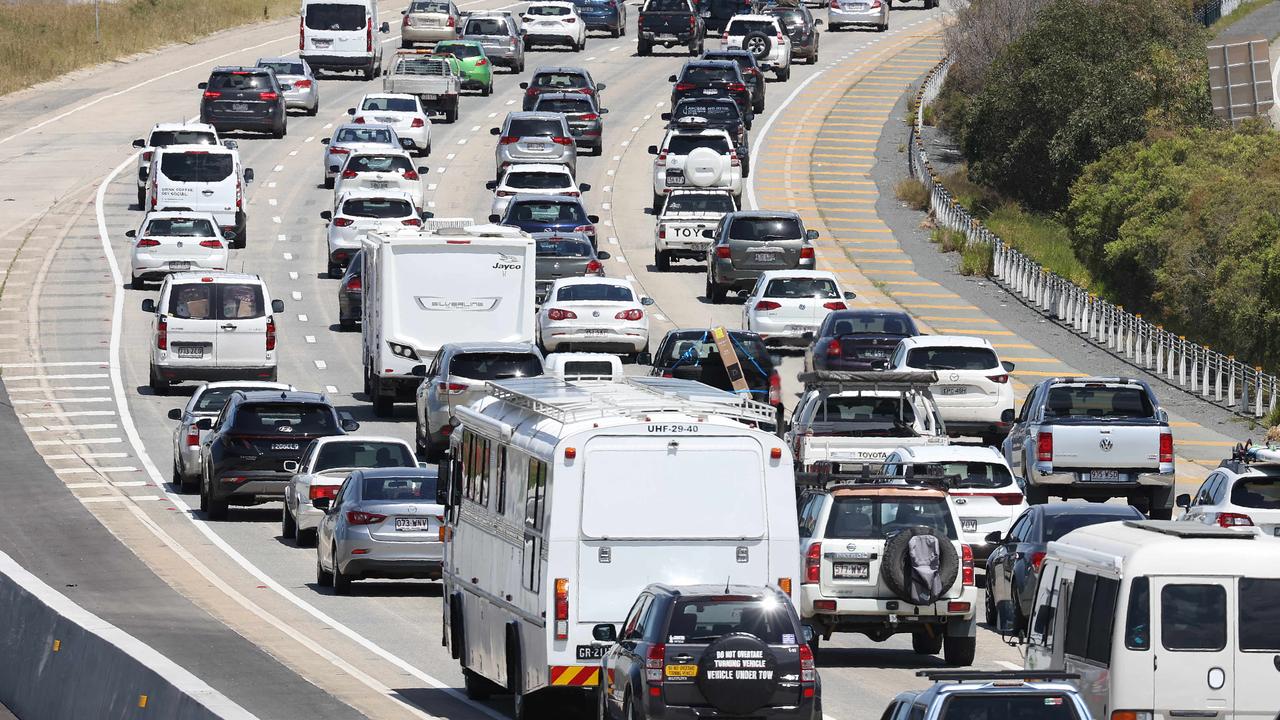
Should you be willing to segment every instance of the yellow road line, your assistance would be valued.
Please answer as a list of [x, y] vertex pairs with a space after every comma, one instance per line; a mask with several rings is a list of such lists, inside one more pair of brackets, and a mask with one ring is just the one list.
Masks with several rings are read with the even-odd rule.
[[960, 322], [963, 323], [985, 323], [998, 324], [997, 320], [988, 317], [978, 318], [970, 318], [966, 319], [947, 317], [922, 316], [918, 319], [929, 321]]

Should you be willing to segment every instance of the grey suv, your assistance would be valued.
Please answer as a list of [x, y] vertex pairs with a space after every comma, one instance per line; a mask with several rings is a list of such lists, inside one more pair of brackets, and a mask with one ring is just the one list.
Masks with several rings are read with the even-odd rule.
[[493, 65], [507, 67], [517, 74], [524, 72], [525, 62], [525, 48], [522, 31], [514, 17], [510, 13], [494, 11], [467, 15], [460, 35], [461, 39], [479, 41], [483, 47], [486, 56]]
[[566, 165], [576, 178], [576, 144], [566, 118], [563, 114], [550, 112], [513, 112], [508, 114], [502, 126], [489, 131], [499, 138], [495, 151], [495, 177], [499, 182], [506, 168], [512, 165], [529, 163]]
[[574, 92], [546, 93], [536, 96], [532, 110], [539, 112], [550, 112], [564, 114], [573, 137], [579, 149], [585, 150], [590, 149], [598, 156], [602, 153], [602, 136], [604, 124], [603, 116], [609, 112], [607, 108], [599, 108], [596, 96]]
[[762, 273], [768, 270], [813, 269], [815, 265], [815, 251], [812, 243], [818, 236], [816, 231], [805, 229], [801, 217], [795, 212], [765, 211], [740, 211], [725, 215], [714, 230], [704, 230], [704, 237], [714, 240], [708, 251], [705, 297], [712, 303], [723, 303], [728, 291], [748, 292]]

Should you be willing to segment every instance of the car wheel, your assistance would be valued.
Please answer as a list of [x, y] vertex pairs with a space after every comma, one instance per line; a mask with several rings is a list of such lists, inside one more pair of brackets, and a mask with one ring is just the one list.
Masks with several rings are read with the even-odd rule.
[[322, 184], [324, 188], [328, 189], [332, 189], [334, 186], [334, 178], [326, 176], [323, 180]]
[[995, 603], [991, 586], [991, 579], [988, 578], [984, 595], [985, 623], [991, 627], [995, 627], [997, 618], [996, 619]]
[[164, 396], [169, 394], [170, 382], [160, 377], [158, 372], [153, 364], [150, 368], [150, 373], [149, 383], [153, 394], [160, 396]]
[[596, 720], [613, 720], [607, 705], [606, 695], [603, 683], [598, 685], [595, 691], [596, 703]]
[[808, 642], [809, 647], [813, 655], [817, 657], [821, 648], [821, 634], [819, 633], [817, 628], [813, 628], [813, 634], [811, 638]]
[[657, 271], [662, 272], [666, 272], [670, 270], [670, 262], [671, 260], [669, 252], [665, 251], [660, 251], [655, 249], [654, 260], [654, 264]]
[[339, 265], [330, 263], [328, 266], [327, 271], [330, 278], [335, 279], [340, 279], [343, 274], [342, 268]]
[[652, 51], [652, 44], [642, 40], [637, 43], [637, 54], [641, 56], [646, 56], [650, 55]]
[[351, 588], [352, 578], [342, 573], [337, 558], [336, 545], [331, 548], [332, 568], [331, 576], [333, 589], [335, 595], [345, 596], [351, 594]]
[[658, 193], [653, 193], [652, 208], [655, 216], [661, 211], [664, 200], [664, 194]]
[[727, 289], [713, 284], [711, 288], [711, 292], [710, 299], [713, 304], [722, 304], [725, 302], [727, 295]]
[[135, 276], [131, 278], [130, 284], [130, 288], [134, 290], [145, 290], [145, 281], [139, 277]]
[[491, 80], [489, 84], [482, 88], [481, 95], [487, 97], [491, 95], [493, 91], [493, 85]]
[[777, 74], [777, 77], [779, 81], [785, 82], [789, 80], [791, 75], [791, 69], [789, 64], [787, 66], [779, 70]]
[[[394, 399], [389, 396], [384, 396], [377, 394], [373, 399], [374, 411], [376, 417], [391, 417], [394, 411]], [[378, 389], [375, 386], [374, 391]]]
[[145, 188], [139, 188], [137, 191], [137, 204], [141, 210], [145, 206], [146, 194]]
[[403, 49], [410, 49], [414, 47], [414, 43], [410, 41], [402, 39], [400, 46]]
[[610, 37], [615, 38], [620, 37], [621, 33], [621, 28], [613, 28], [610, 32]]
[[1033, 485], [1028, 485], [1025, 489], [1025, 495], [1028, 505], [1038, 505], [1048, 503], [1049, 499], [1048, 489], [1044, 487]]
[[295, 539], [297, 536], [297, 526], [293, 516], [290, 511], [288, 503], [286, 501], [282, 512], [281, 535], [284, 539]]
[[463, 667], [464, 689], [467, 697], [472, 700], [482, 701], [490, 699], [492, 691], [492, 687], [488, 680], [469, 669]]
[[313, 106], [307, 110], [306, 114], [313, 117], [317, 115], [320, 108], [319, 101]]
[[296, 537], [295, 542], [298, 547], [312, 547], [316, 545], [317, 541], [317, 531], [315, 528], [305, 529], [299, 528], [296, 532]]
[[319, 551], [316, 552], [316, 584], [319, 586], [328, 586], [332, 584], [333, 579], [332, 574], [324, 570], [321, 564], [319, 556]]
[[624, 700], [624, 720], [644, 720], [639, 709], [629, 693]]
[[828, 24], [828, 31], [837, 32], [841, 30], [843, 26], [835, 23]]
[[915, 653], [922, 655], [936, 655], [943, 647], [944, 643], [944, 639], [941, 634], [942, 628], [932, 629], [932, 635], [929, 629], [924, 629], [916, 631], [912, 633], [912, 648]]
[[202, 473], [199, 490], [199, 510], [202, 512], [207, 514], [208, 510], [208, 489], [206, 479]]
[[627, 33], [626, 23], [624, 19], [619, 28], [619, 35], [625, 37]]
[[889, 29], [889, 25], [887, 24], [888, 23], [877, 26], [877, 32], [885, 32]]
[[211, 487], [208, 492], [208, 496], [206, 514], [206, 519], [213, 521], [223, 521], [227, 519], [228, 513], [228, 502], [223, 499], [219, 499], [213, 496]]
[[949, 665], [958, 666], [972, 666], [976, 653], [976, 637], [949, 636], [944, 638], [944, 644], [943, 653], [945, 662]]

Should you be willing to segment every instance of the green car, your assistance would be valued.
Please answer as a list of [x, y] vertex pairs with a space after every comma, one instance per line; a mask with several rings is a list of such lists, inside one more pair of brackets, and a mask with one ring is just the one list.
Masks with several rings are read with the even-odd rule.
[[463, 89], [479, 89], [482, 96], [487, 96], [491, 94], [493, 87], [492, 64], [487, 57], [480, 42], [472, 40], [451, 40], [437, 43], [434, 49], [435, 54], [451, 54], [458, 60]]

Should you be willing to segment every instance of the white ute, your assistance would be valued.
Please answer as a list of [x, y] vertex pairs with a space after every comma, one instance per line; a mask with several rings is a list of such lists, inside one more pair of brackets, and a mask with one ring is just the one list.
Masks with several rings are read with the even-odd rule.
[[739, 206], [731, 191], [723, 189], [684, 188], [672, 190], [668, 193], [655, 227], [654, 264], [658, 271], [670, 271], [673, 259], [688, 259], [703, 262], [713, 241], [703, 235], [705, 231], [714, 229], [725, 215], [738, 210]]

